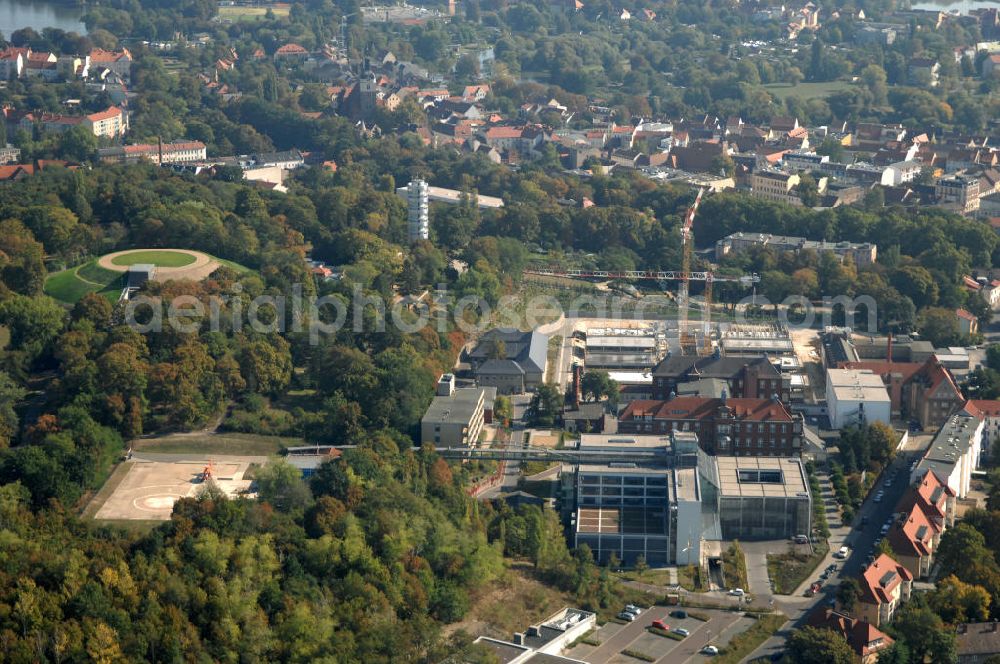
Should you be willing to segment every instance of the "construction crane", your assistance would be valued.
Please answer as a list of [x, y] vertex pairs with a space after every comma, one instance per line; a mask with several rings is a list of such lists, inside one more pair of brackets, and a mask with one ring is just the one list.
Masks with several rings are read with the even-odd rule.
[[[738, 283], [745, 287], [753, 287], [760, 282], [760, 277], [755, 273], [736, 276], [715, 275], [712, 271], [691, 271], [693, 249], [693, 223], [705, 189], [699, 189], [694, 202], [686, 211], [681, 229], [682, 251], [682, 270], [634, 270], [624, 271], [560, 269], [556, 268], [533, 268], [524, 270], [525, 274], [554, 277], [573, 278], [626, 279], [665, 281], [679, 281], [678, 297], [679, 319], [679, 337], [682, 351], [689, 353], [711, 353], [710, 343], [712, 286], [714, 282]], [[689, 286], [690, 281], [700, 281], [705, 283], [705, 302], [703, 318], [704, 325], [701, 348], [698, 347], [696, 335], [691, 333], [688, 322]]]
[[[688, 326], [688, 318], [690, 302], [689, 284], [693, 251], [693, 223], [705, 189], [699, 187], [695, 200], [685, 213], [681, 229], [682, 259], [682, 274], [678, 291], [678, 321], [680, 345], [683, 351], [688, 352], [695, 350], [696, 341]], [[706, 311], [710, 309], [710, 303], [708, 299], [710, 291], [711, 277], [709, 274], [705, 280], [706, 286]]]

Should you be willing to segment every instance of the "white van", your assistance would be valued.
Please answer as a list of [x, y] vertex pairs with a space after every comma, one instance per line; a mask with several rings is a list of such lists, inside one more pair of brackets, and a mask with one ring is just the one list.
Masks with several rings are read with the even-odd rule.
[[842, 546], [834, 555], [835, 558], [841, 559], [845, 559], [848, 557], [850, 550], [848, 546]]

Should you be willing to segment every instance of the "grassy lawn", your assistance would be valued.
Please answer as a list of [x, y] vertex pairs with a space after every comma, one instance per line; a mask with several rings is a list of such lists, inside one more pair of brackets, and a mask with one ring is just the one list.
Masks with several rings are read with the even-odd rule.
[[139, 439], [132, 441], [132, 450], [150, 453], [175, 454], [205, 454], [267, 456], [278, 454], [284, 447], [304, 445], [304, 439], [292, 437], [266, 436], [240, 433], [230, 433], [206, 434], [176, 434], [152, 438]]
[[832, 81], [828, 82], [804, 82], [794, 86], [786, 83], [778, 83], [768, 84], [763, 86], [767, 91], [783, 101], [791, 96], [798, 96], [804, 99], [811, 98], [823, 98], [840, 91], [848, 89], [853, 85], [847, 81]]
[[747, 571], [744, 552], [737, 542], [734, 542], [722, 555], [722, 566], [725, 583], [727, 588], [740, 588], [749, 589]]
[[166, 250], [140, 250], [121, 255], [112, 259], [113, 265], [126, 266], [148, 263], [161, 267], [181, 267], [195, 263], [196, 257], [190, 254]]
[[787, 619], [782, 613], [764, 615], [758, 618], [757, 622], [747, 630], [733, 637], [730, 641], [713, 660], [717, 664], [736, 664], [752, 652], [771, 636], [784, 624]]
[[102, 268], [94, 260], [82, 265], [52, 274], [46, 280], [44, 286], [44, 292], [54, 298], [68, 304], [73, 304], [89, 293], [95, 292], [100, 293], [113, 300], [117, 300], [122, 285], [122, 274]]
[[670, 585], [670, 574], [668, 569], [648, 569], [641, 575], [635, 570], [626, 570], [618, 575], [622, 580], [635, 581], [647, 584], [665, 586]]
[[793, 550], [780, 554], [767, 554], [767, 563], [769, 575], [774, 583], [775, 592], [781, 594], [790, 594], [813, 572], [829, 550], [828, 542], [822, 540], [815, 545], [815, 552], [810, 555], [797, 553]]
[[708, 589], [706, 575], [700, 567], [695, 565], [692, 565], [678, 568], [678, 581], [680, 586], [689, 591], [696, 592], [706, 592]]

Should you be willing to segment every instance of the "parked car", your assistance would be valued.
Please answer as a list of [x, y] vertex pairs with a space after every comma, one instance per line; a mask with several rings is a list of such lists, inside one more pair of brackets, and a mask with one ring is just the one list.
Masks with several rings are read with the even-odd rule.
[[830, 573], [828, 570], [824, 570], [821, 574], [819, 578], [824, 581], [829, 577]]
[[807, 544], [809, 540], [807, 536], [803, 534], [799, 534], [794, 537], [794, 542], [797, 544]]
[[627, 604], [624, 608], [625, 611], [632, 613], [636, 615], [640, 615], [642, 613], [642, 609], [635, 605], [631, 604]]
[[891, 487], [893, 482], [891, 477], [887, 479], [886, 478], [884, 485], [885, 488], [889, 488]]
[[673, 633], [686, 637], [691, 633], [687, 629], [678, 627], [679, 628], [672, 629]]
[[883, 498], [884, 494], [880, 491], [874, 496], [873, 501], [876, 504], [881, 502]]
[[886, 535], [888, 532], [890, 528], [890, 524], [884, 524], [880, 530], [881, 535]]
[[730, 590], [729, 591], [729, 595], [742, 597], [746, 595], [745, 591], [741, 588], [735, 588]]
[[651, 628], [659, 629], [665, 631], [670, 631], [670, 626], [662, 620], [657, 619], [651, 622]]
[[870, 519], [869, 516], [866, 515], [862, 517], [861, 521], [861, 525], [864, 526], [868, 524]]
[[719, 654], [719, 650], [716, 646], [712, 645], [706, 645], [701, 651], [702, 654], [711, 655], [715, 655]]
[[620, 619], [629, 622], [631, 622], [635, 620], [637, 616], [635, 614], [625, 611], [621, 611], [616, 617]]
[[850, 552], [850, 548], [846, 545], [841, 547], [834, 555], [835, 558], [840, 559], [846, 559]]
[[826, 570], [831, 572], [836, 570], [839, 568], [838, 567], [837, 563], [831, 563], [826, 569]]
[[688, 616], [687, 612], [683, 610], [676, 610], [672, 612], [671, 611], [670, 616], [680, 619], [686, 619]]

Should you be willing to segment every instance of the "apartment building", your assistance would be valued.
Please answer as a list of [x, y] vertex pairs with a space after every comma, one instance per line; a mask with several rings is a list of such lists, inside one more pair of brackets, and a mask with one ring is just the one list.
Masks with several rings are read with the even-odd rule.
[[915, 579], [929, 576], [934, 554], [942, 533], [943, 529], [935, 525], [919, 505], [914, 505], [907, 511], [899, 515], [887, 534], [887, 538], [900, 564], [904, 566]]
[[716, 241], [715, 258], [718, 262], [728, 255], [742, 252], [752, 247], [763, 246], [772, 248], [776, 251], [798, 253], [807, 250], [819, 253], [832, 253], [843, 261], [850, 261], [860, 269], [874, 264], [877, 257], [877, 245], [870, 243], [857, 243], [845, 241], [832, 242], [809, 240], [803, 237], [783, 236], [761, 233], [737, 232]]
[[961, 214], [973, 214], [979, 209], [980, 201], [980, 181], [978, 177], [968, 175], [956, 174], [949, 177], [939, 178], [935, 184], [935, 196], [940, 206], [957, 212]]
[[154, 144], [139, 144], [119, 146], [98, 149], [97, 153], [100, 160], [106, 163], [132, 163], [144, 160], [156, 163], [180, 163], [201, 161], [207, 158], [206, 145], [199, 141], [175, 141], [160, 145]]
[[800, 182], [800, 175], [770, 170], [758, 170], [751, 175], [751, 194], [755, 197], [767, 200], [801, 206], [801, 200], [795, 192], [795, 188]]
[[952, 415], [936, 434], [925, 454], [911, 474], [911, 482], [915, 482], [928, 473], [933, 473], [960, 499], [964, 499], [970, 491], [972, 471], [979, 467], [985, 421], [971, 408], [966, 408]]
[[858, 361], [838, 363], [841, 369], [871, 372], [879, 376], [888, 391], [893, 416], [914, 419], [925, 429], [932, 429], [941, 426], [953, 412], [962, 407], [965, 400], [952, 375], [942, 363], [933, 357], [922, 362]]
[[912, 589], [913, 576], [905, 567], [885, 554], [881, 554], [877, 559], [862, 572], [859, 582], [861, 597], [857, 605], [858, 617], [876, 627], [889, 623], [902, 603], [909, 600]]
[[[478, 441], [486, 420], [488, 389], [480, 387], [456, 388], [454, 374], [444, 374], [438, 382], [437, 393], [421, 421], [421, 443], [431, 443], [437, 446], [445, 447], [474, 446]], [[492, 398], [488, 407], [492, 412]]]

